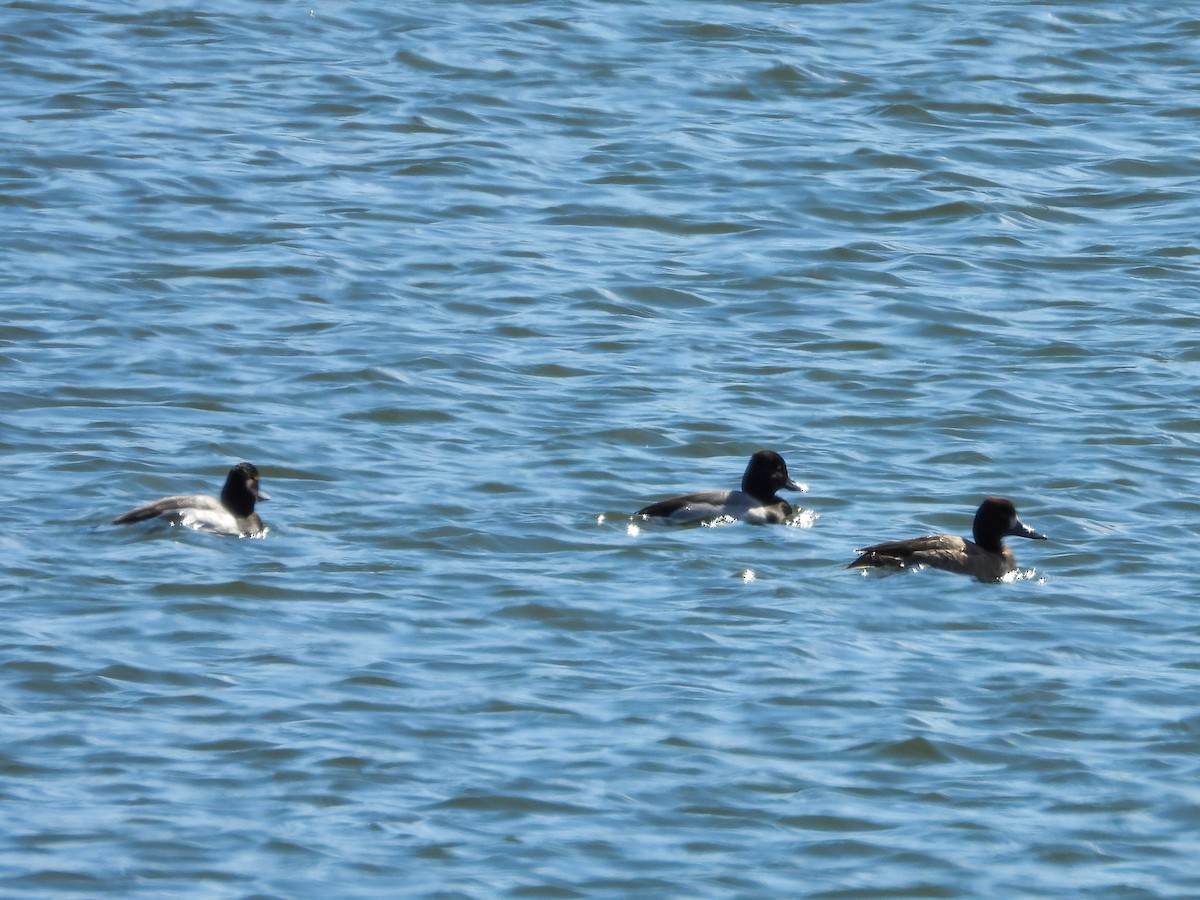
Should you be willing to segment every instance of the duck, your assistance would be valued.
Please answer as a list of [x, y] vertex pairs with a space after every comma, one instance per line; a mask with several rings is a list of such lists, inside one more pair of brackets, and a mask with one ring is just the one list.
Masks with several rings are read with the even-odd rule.
[[972, 541], [955, 535], [937, 534], [876, 544], [856, 551], [861, 555], [846, 567], [852, 569], [901, 569], [924, 566], [972, 576], [986, 582], [998, 581], [1017, 569], [1015, 554], [1003, 541], [1004, 536], [1016, 536], [1045, 541], [1046, 536], [1022, 522], [1012, 501], [1003, 497], [988, 497], [983, 500], [974, 517]]
[[712, 490], [692, 493], [656, 502], [640, 509], [634, 515], [676, 524], [723, 518], [728, 518], [754, 524], [785, 523], [793, 513], [793, 507], [775, 493], [781, 489], [803, 491], [807, 489], [790, 478], [784, 458], [775, 451], [763, 449], [756, 452], [751, 456], [742, 478], [740, 490]]
[[177, 495], [161, 498], [118, 515], [112, 520], [112, 524], [129, 524], [157, 517], [167, 512], [176, 523], [199, 530], [224, 535], [251, 537], [264, 536], [267, 530], [255, 509], [256, 502], [270, 500], [269, 495], [261, 489], [258, 468], [249, 462], [240, 462], [229, 470], [219, 498], [207, 495]]

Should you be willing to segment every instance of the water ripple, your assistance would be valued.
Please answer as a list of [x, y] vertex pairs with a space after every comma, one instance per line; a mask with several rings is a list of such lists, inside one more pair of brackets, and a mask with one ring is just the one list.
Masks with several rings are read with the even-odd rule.
[[[1197, 218], [1193, 140], [1196, 18], [1175, 7], [913, 3], [645, 5], [445, 2], [432, 11], [353, 3], [329, 8], [121, 9], [51, 2], [11, 5], [0, 56], [8, 90], [0, 190], [8, 253], [0, 255], [3, 497], [0, 669], [7, 740], [0, 765], [8, 828], [0, 846], [0, 880], [9, 895], [307, 894], [333, 882], [345, 896], [787, 896], [876, 896], [1191, 895], [1200, 890], [1194, 871], [1196, 622], [1187, 549], [1195, 539]], [[864, 541], [937, 531], [967, 534], [980, 496], [1006, 493], [1052, 541], [1020, 543], [1021, 578], [986, 586], [932, 571], [865, 579], [843, 569]], [[629, 514], [664, 491], [736, 486], [747, 454], [769, 445], [811, 486], [797, 527], [639, 528]], [[238, 542], [162, 525], [113, 529], [111, 515], [151, 496], [216, 488], [229, 464], [245, 457], [264, 471], [266, 540]]]

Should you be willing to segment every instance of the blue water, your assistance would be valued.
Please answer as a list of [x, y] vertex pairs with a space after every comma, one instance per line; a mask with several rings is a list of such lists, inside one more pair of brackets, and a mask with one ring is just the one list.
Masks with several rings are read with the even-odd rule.
[[[0, 894], [67, 897], [1176, 897], [1200, 894], [1200, 614], [1193, 560], [1200, 510], [1200, 238], [1200, 4], [864, 2], [524, 2], [120, 4], [0, 1], [0, 451], [0, 805]], [[995, 586], [930, 570], [869, 579], [843, 569], [865, 543], [938, 531], [966, 534], [980, 497], [1005, 494], [1049, 542], [1014, 541], [1019, 577]], [[795, 525], [670, 528], [630, 521], [633, 509], [682, 491], [736, 486], [748, 455], [775, 448], [809, 489]], [[158, 524], [112, 527], [111, 516], [164, 493], [214, 491], [241, 458], [263, 471], [265, 540], [222, 538]]]

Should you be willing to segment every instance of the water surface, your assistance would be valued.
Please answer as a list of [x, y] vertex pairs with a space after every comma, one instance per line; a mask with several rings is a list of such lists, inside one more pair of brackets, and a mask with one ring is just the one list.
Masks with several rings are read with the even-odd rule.
[[[0, 708], [7, 731], [0, 755], [0, 883], [6, 896], [440, 896], [1173, 897], [1198, 894], [1198, 625], [1194, 568], [1200, 382], [1197, 295], [1199, 7], [1196, 3], [688, 2], [448, 2], [425, 6], [227, 2], [205, 5], [3, 2], [0, 321]], [[1021, 577], [993, 586], [930, 571], [867, 579], [842, 568], [866, 542], [938, 531], [966, 534], [980, 497], [1006, 494], [1050, 542], [1015, 542]], [[809, 489], [798, 527], [630, 528], [630, 511], [681, 491], [736, 486], [750, 453], [777, 449]], [[222, 539], [163, 526], [110, 527], [113, 514], [165, 493], [214, 491], [240, 458], [263, 470], [266, 540]]]

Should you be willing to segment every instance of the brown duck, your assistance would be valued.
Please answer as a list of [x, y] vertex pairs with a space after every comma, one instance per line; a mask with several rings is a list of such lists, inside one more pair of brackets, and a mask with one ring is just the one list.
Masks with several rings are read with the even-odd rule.
[[982, 502], [975, 515], [973, 529], [974, 542], [954, 535], [939, 534], [881, 543], [858, 550], [861, 555], [847, 568], [899, 569], [925, 566], [973, 576], [983, 581], [997, 581], [1016, 569], [1015, 555], [1003, 541], [1004, 536], [1018, 536], [1045, 541], [1046, 536], [1023, 523], [1018, 516], [1014, 504], [1006, 498], [989, 497]]

